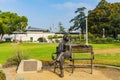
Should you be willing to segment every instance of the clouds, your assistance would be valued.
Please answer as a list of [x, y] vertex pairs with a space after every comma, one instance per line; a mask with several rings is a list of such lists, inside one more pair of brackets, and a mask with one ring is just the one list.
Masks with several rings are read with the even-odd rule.
[[[95, 1], [93, 0], [93, 2], [92, 1], [87, 1], [87, 0], [86, 1], [76, 2], [75, 1], [71, 1], [71, 2], [64, 2], [64, 3], [52, 4], [52, 7], [57, 8], [57, 9], [70, 9], [71, 10], [71, 9], [73, 10], [73, 9], [80, 8], [80, 7], [86, 7], [87, 8], [87, 10], [91, 10], [91, 9], [94, 9], [98, 2], [99, 3], [99, 0], [95, 0]], [[107, 2], [113, 3], [113, 2], [120, 2], [120, 0], [106, 0]], [[87, 2], [86, 1], [87, 1]]]
[[[74, 12], [77, 8], [84, 7], [86, 7], [88, 11], [89, 10], [94, 9], [99, 2], [101, 0], [0, 0], [0, 9], [3, 11], [9, 11], [17, 13], [20, 15], [24, 15], [28, 17], [29, 21], [29, 25], [36, 27], [38, 26], [38, 27], [43, 25], [43, 26], [45, 25], [49, 27], [51, 25], [49, 24], [55, 23], [53, 24], [58, 24], [59, 21], [63, 21], [61, 22], [67, 27], [69, 27], [70, 26], [69, 21], [71, 19], [76, 15]], [[105, 1], [112, 2], [117, 2], [119, 1], [120, 3], [120, 0], [107, 0]]]
[[71, 2], [66, 2], [62, 4], [53, 4], [52, 7], [59, 9], [73, 9], [71, 10], [76, 9], [81, 7], [85, 7], [89, 10], [95, 8], [89, 4], [80, 2], [79, 3]]

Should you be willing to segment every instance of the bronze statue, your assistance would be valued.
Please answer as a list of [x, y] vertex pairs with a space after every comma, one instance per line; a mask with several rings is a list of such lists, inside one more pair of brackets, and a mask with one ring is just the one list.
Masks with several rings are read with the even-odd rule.
[[64, 77], [64, 70], [63, 72], [64, 66], [64, 60], [67, 58], [71, 59], [71, 55], [70, 46], [70, 36], [67, 35], [69, 34], [65, 34], [63, 37], [62, 43], [61, 41], [58, 46], [56, 51], [57, 57], [52, 63], [52, 64], [57, 63], [59, 63], [60, 67], [60, 77]]

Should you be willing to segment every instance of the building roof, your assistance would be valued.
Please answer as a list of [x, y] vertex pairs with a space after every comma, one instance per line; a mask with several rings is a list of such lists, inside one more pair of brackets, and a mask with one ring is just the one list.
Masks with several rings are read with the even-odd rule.
[[26, 34], [26, 32], [20, 31], [14, 31], [13, 34]]
[[29, 27], [25, 30], [28, 31], [45, 31], [45, 29], [38, 28], [34, 27]]

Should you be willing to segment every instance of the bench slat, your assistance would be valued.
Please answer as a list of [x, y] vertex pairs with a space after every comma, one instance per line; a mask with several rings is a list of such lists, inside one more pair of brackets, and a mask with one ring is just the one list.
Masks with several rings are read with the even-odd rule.
[[81, 45], [77, 44], [79, 45], [75, 44], [77, 45], [71, 45], [72, 54], [73, 53], [91, 53], [92, 51], [92, 46], [88, 45]]
[[73, 60], [92, 60], [94, 58], [73, 58]]

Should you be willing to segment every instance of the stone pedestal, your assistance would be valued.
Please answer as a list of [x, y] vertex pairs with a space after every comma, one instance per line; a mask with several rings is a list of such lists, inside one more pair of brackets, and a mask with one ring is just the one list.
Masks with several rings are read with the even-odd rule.
[[30, 60], [22, 60], [18, 67], [17, 73], [32, 73], [36, 72], [41, 71], [42, 67], [42, 62], [37, 60], [32, 60], [34, 59]]

